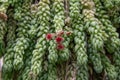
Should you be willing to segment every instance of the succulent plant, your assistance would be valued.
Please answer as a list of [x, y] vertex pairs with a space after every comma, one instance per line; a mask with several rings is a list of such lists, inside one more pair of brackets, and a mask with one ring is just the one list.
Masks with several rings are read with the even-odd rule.
[[119, 28], [120, 20], [120, 0], [0, 0], [0, 57], [3, 57], [2, 76], [2, 80], [120, 80], [120, 26]]

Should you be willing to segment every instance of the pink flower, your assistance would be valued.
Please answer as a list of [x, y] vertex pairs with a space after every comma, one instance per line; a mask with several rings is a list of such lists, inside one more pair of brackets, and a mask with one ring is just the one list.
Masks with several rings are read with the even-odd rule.
[[58, 44], [57, 47], [58, 50], [63, 50], [64, 49], [64, 45], [62, 44]]

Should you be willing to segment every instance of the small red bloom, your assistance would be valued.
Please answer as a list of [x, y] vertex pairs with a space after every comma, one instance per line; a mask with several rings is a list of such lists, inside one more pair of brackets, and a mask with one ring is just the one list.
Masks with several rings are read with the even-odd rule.
[[55, 37], [57, 38], [55, 39], [57, 43], [61, 43], [64, 39], [60, 36], [57, 36], [59, 37]]
[[47, 41], [48, 40], [51, 40], [53, 36], [52, 34], [48, 33], [46, 36]]
[[64, 49], [64, 45], [62, 44], [58, 44], [57, 47], [58, 50], [63, 50]]

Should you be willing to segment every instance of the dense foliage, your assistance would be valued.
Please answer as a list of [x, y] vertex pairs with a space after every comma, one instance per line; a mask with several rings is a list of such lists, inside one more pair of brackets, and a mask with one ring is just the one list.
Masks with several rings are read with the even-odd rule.
[[2, 79], [5, 80], [120, 80], [120, 35], [119, 37], [120, 29], [120, 0], [0, 0], [0, 57], [4, 56], [3, 57]]

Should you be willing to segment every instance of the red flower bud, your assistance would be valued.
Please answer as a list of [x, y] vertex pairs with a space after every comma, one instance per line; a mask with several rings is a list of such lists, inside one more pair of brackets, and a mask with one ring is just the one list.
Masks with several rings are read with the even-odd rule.
[[62, 36], [64, 33], [64, 31], [60, 30], [62, 31], [58, 31], [57, 34], [57, 36]]
[[46, 38], [47, 40], [51, 40], [53, 36], [53, 34], [48, 33], [46, 36]]
[[58, 44], [57, 47], [58, 50], [63, 50], [64, 49], [64, 45], [62, 44]]
[[71, 32], [66, 32], [66, 35], [71, 35]]
[[57, 43], [61, 43], [64, 39], [60, 36], [57, 36], [59, 37], [55, 37], [57, 38], [55, 39]]

